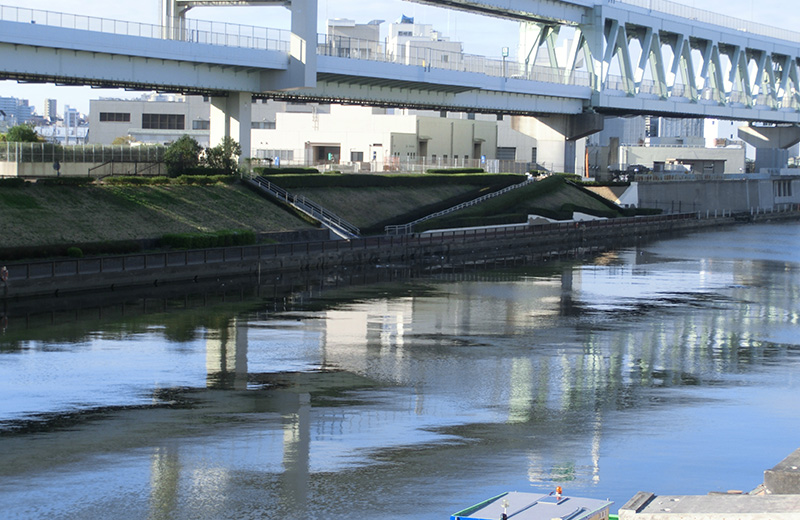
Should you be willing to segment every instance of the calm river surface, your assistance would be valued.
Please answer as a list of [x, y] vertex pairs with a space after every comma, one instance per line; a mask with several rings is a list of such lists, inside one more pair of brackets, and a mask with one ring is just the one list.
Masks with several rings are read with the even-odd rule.
[[560, 484], [566, 494], [614, 500], [613, 512], [640, 490], [664, 494], [696, 494], [733, 489], [749, 491], [762, 482], [764, 473], [800, 445], [800, 224], [745, 225], [666, 240], [581, 261], [304, 292], [276, 300], [261, 298], [229, 300], [174, 298], [18, 317], [10, 307], [0, 335], [0, 506], [3, 518], [126, 519], [447, 519], [451, 513], [504, 491], [550, 491]]

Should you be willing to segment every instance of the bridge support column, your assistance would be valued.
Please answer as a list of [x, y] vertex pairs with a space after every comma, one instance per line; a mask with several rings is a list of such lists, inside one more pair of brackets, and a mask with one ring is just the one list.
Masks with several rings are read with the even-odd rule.
[[318, 0], [292, 0], [289, 6], [291, 13], [291, 30], [288, 68], [286, 71], [263, 73], [261, 82], [263, 91], [276, 90], [287, 90], [303, 88], [314, 88], [317, 84], [317, 22]]
[[779, 169], [787, 166], [789, 154], [788, 149], [800, 142], [800, 126], [794, 125], [787, 126], [765, 126], [761, 127], [747, 126], [739, 127], [738, 136], [748, 144], [756, 148], [755, 168], [757, 172], [763, 169]]
[[[513, 129], [537, 140], [537, 162], [550, 170], [558, 172], [576, 173], [576, 156], [578, 141], [582, 138], [602, 130], [604, 121], [602, 115], [591, 113], [584, 114], [540, 116], [536, 118], [528, 116], [513, 116], [511, 123]], [[577, 172], [585, 175], [584, 168], [580, 167]]]
[[210, 112], [210, 143], [212, 147], [221, 143], [224, 137], [231, 137], [240, 144], [242, 151], [240, 160], [251, 156], [251, 134], [252, 94], [248, 92], [231, 92], [225, 97], [212, 97]]

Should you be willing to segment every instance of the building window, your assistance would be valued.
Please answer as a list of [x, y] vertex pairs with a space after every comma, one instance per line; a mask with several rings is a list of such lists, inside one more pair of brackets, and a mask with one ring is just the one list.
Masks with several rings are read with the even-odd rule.
[[210, 128], [210, 121], [202, 120], [194, 120], [192, 123], [192, 129], [195, 130], [209, 130]]
[[130, 122], [130, 113], [118, 113], [104, 112], [100, 112], [100, 122]]
[[533, 163], [537, 163], [537, 147], [532, 147], [531, 158], [531, 162]]
[[496, 158], [499, 160], [507, 160], [512, 161], [516, 160], [516, 147], [497, 147]]
[[351, 151], [351, 156], [350, 161], [353, 162], [363, 162], [364, 158], [364, 153], [361, 151]]
[[251, 129], [276, 129], [276, 122], [272, 121], [252, 121], [251, 124]]
[[185, 116], [182, 114], [142, 114], [142, 129], [181, 130], [185, 129]]

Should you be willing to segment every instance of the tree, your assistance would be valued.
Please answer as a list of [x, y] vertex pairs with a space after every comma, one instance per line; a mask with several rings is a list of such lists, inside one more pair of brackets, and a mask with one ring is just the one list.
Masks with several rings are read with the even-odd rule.
[[240, 144], [229, 136], [225, 136], [221, 143], [214, 147], [205, 149], [205, 164], [211, 169], [224, 171], [228, 174], [235, 174], [238, 170], [238, 158], [242, 153]]
[[169, 176], [176, 177], [183, 174], [199, 165], [199, 157], [203, 148], [195, 139], [188, 135], [184, 135], [166, 147], [164, 155], [164, 160]]
[[130, 145], [135, 142], [137, 142], [135, 138], [129, 135], [125, 136], [121, 136], [117, 137], [113, 140], [111, 144], [114, 145]]
[[20, 124], [9, 129], [5, 136], [5, 140], [9, 142], [40, 142], [40, 137], [35, 131], [33, 126], [25, 124]]

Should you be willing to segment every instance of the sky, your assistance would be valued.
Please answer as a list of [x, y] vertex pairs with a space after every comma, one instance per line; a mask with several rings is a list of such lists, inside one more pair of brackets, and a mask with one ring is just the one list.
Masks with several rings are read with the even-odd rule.
[[[416, 22], [429, 24], [452, 40], [463, 42], [466, 53], [500, 57], [503, 46], [515, 50], [517, 43], [517, 23], [399, 0], [318, 0], [318, 32], [324, 33], [328, 18], [350, 18], [359, 23], [366, 23], [372, 20], [385, 20], [384, 30], [403, 15], [414, 17]], [[59, 12], [153, 24], [159, 24], [159, 0], [0, 0], [0, 5]], [[137, 97], [142, 93], [120, 90], [17, 83], [9, 81], [0, 81], [0, 96], [28, 99], [41, 115], [45, 98], [57, 98], [59, 113], [63, 112], [64, 105], [69, 105], [84, 113], [89, 112], [89, 100], [104, 97], [128, 98]], [[718, 3], [705, 0], [681, 0], [676, 2], [701, 9], [722, 12], [727, 15], [777, 27], [800, 30], [800, 13], [794, 0], [728, 0]], [[283, 29], [288, 29], [290, 21], [289, 11], [282, 7], [194, 8], [189, 14], [190, 18], [210, 20]]]

